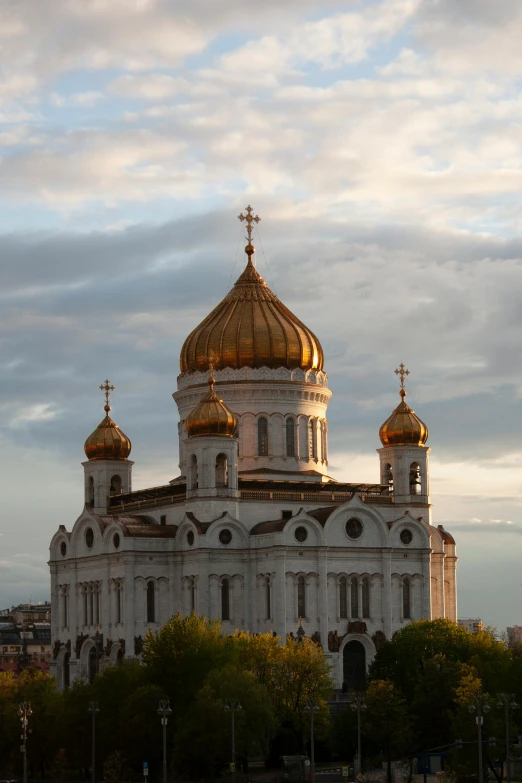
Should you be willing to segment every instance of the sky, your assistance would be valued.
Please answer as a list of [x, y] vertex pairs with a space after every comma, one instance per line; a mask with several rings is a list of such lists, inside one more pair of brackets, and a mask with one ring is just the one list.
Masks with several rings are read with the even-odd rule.
[[432, 520], [454, 533], [458, 549], [459, 617], [479, 617], [500, 630], [522, 622], [522, 441], [522, 209], [522, 4], [517, 0], [331, 0], [265, 0], [261, 3], [228, 0], [6, 0], [0, 27], [0, 522], [0, 606], [49, 598], [48, 545], [60, 523], [71, 529], [83, 506], [83, 442], [103, 416], [100, 384], [108, 377], [114, 385], [113, 418], [133, 441], [134, 488], [164, 484], [177, 475], [176, 410], [173, 400], [182, 340], [228, 291], [244, 264], [244, 231], [236, 217], [250, 203], [261, 218], [255, 237], [257, 266], [273, 290], [320, 338], [333, 397], [329, 407], [330, 475], [348, 482], [378, 482], [378, 429], [398, 402], [395, 369], [401, 361], [409, 368], [408, 401], [430, 428]]

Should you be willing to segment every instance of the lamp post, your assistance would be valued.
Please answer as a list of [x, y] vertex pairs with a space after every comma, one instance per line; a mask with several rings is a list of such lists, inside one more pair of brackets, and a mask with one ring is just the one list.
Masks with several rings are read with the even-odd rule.
[[22, 702], [19, 706], [17, 712], [20, 718], [22, 725], [22, 733], [21, 738], [23, 743], [21, 747], [21, 750], [23, 754], [23, 779], [24, 783], [27, 783], [27, 736], [30, 731], [28, 728], [28, 719], [32, 714], [32, 709], [30, 703]]
[[315, 783], [315, 752], [314, 729], [314, 715], [318, 712], [319, 708], [314, 698], [310, 698], [304, 708], [304, 711], [310, 714], [310, 779], [311, 783]]
[[166, 783], [167, 779], [167, 766], [166, 743], [166, 734], [168, 718], [172, 713], [172, 709], [170, 707], [170, 700], [164, 699], [159, 701], [159, 707], [157, 711], [161, 719], [163, 738], [163, 783]]
[[91, 777], [92, 783], [95, 783], [95, 764], [96, 760], [95, 751], [95, 726], [96, 714], [100, 712], [98, 704], [96, 701], [90, 701], [87, 710], [92, 716], [92, 738], [91, 761], [92, 768], [91, 771]]
[[357, 769], [355, 777], [361, 772], [361, 710], [366, 710], [367, 706], [363, 695], [354, 693], [352, 696], [351, 705], [351, 709], [357, 712]]
[[478, 736], [478, 779], [479, 783], [483, 783], [483, 759], [482, 736], [483, 714], [487, 714], [490, 710], [490, 707], [485, 697], [481, 692], [473, 696], [468, 708], [470, 713], [476, 713], [476, 720]]
[[238, 700], [232, 699], [225, 702], [224, 708], [226, 711], [230, 711], [231, 717], [231, 757], [232, 757], [230, 769], [231, 769], [233, 776], [234, 781], [235, 779], [235, 711], [243, 709]]
[[499, 695], [497, 705], [498, 709], [504, 709], [505, 717], [506, 756], [506, 775], [507, 783], [511, 783], [511, 772], [510, 749], [510, 710], [515, 710], [518, 706], [514, 699], [514, 696], [503, 693]]

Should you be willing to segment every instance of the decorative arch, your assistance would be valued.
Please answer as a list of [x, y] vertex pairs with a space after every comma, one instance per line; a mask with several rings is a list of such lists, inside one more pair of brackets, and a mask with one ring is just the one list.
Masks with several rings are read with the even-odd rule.
[[[339, 656], [338, 683], [346, 688], [351, 686], [345, 684], [345, 658], [349, 657], [351, 651], [354, 651], [354, 659], [350, 660], [348, 664], [356, 666], [359, 659], [359, 665], [362, 657], [360, 649], [352, 647], [348, 651], [345, 656], [345, 650], [351, 642], [358, 642], [364, 650], [364, 664], [365, 666], [364, 677], [375, 656], [376, 652], [375, 644], [368, 634], [354, 633], [348, 634], [342, 640], [339, 652]], [[358, 676], [362, 674], [359, 667]]]
[[110, 494], [121, 494], [122, 490], [122, 479], [120, 475], [114, 474], [110, 480]]
[[229, 468], [228, 459], [227, 454], [221, 453], [216, 456], [215, 471], [215, 486], [221, 488], [229, 487]]
[[423, 478], [420, 464], [415, 461], [410, 464], [409, 475], [409, 486], [411, 495], [422, 495], [422, 482]]
[[257, 456], [268, 456], [269, 448], [268, 425], [268, 416], [262, 415], [257, 420]]

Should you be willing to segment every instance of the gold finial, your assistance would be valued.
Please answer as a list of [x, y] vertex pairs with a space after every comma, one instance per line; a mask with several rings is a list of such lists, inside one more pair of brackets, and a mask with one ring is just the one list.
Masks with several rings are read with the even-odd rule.
[[245, 251], [249, 258], [249, 261], [255, 250], [251, 240], [252, 239], [253, 223], [258, 223], [262, 219], [257, 215], [254, 216], [252, 213], [253, 211], [250, 205], [248, 205], [245, 210], [247, 214], [246, 215], [242, 213], [237, 217], [241, 222], [246, 221], [247, 225], [248, 244], [245, 248]]
[[106, 403], [104, 409], [107, 413], [112, 409], [109, 403], [111, 393], [115, 388], [110, 382], [107, 378], [104, 385], [102, 384], [99, 388], [105, 393]]
[[405, 376], [409, 375], [411, 371], [407, 370], [402, 362], [399, 366], [399, 368], [394, 371], [396, 375], [400, 375], [400, 379], [401, 387], [399, 393], [403, 400], [407, 393], [404, 384], [405, 380]]

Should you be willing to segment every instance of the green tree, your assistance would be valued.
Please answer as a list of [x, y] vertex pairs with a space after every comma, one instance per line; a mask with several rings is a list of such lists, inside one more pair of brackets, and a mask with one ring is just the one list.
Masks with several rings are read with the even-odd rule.
[[391, 762], [400, 758], [406, 754], [411, 756], [411, 720], [404, 699], [390, 681], [382, 680], [373, 680], [368, 687], [365, 698], [367, 707], [362, 716], [361, 728], [370, 753], [373, 746], [375, 753], [382, 755], [387, 765], [387, 777], [388, 783], [392, 782]]
[[143, 660], [149, 681], [161, 688], [180, 714], [185, 714], [196, 692], [200, 689], [209, 673], [212, 669], [234, 664], [236, 646], [234, 637], [223, 636], [220, 622], [191, 614], [188, 618], [178, 614], [172, 617], [157, 633], [148, 632], [145, 640]]
[[189, 707], [176, 736], [174, 758], [176, 769], [188, 774], [211, 778], [225, 768], [231, 760], [231, 712], [224, 709], [227, 701], [234, 700], [242, 706], [234, 712], [236, 760], [245, 760], [252, 755], [267, 755], [269, 741], [276, 727], [274, 711], [267, 691], [250, 672], [241, 671], [234, 667], [218, 670], [213, 670]]

